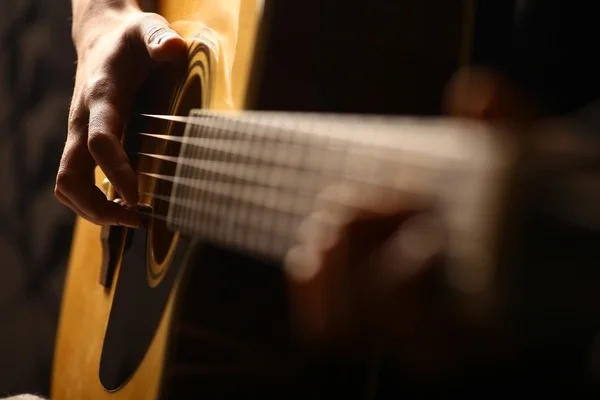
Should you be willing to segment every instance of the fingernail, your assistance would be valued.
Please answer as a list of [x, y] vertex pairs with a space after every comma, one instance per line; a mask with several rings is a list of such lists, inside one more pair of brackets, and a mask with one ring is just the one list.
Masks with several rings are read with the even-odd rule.
[[127, 194], [127, 196], [125, 196], [121, 191], [121, 195], [124, 202], [128, 209], [129, 208], [134, 208], [137, 204], [137, 198], [133, 198], [132, 196], [134, 195]]
[[156, 43], [159, 45], [166, 41], [170, 39], [176, 38], [179, 36], [173, 32], [168, 32], [159, 37], [158, 38]]

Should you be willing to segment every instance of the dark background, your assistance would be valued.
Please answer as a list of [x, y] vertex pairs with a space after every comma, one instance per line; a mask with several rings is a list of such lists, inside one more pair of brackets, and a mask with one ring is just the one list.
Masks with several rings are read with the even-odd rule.
[[0, 395], [24, 392], [46, 393], [62, 286], [74, 219], [70, 212], [55, 200], [53, 192], [55, 175], [66, 135], [66, 125], [75, 69], [75, 53], [71, 43], [70, 24], [70, 2], [66, 0], [0, 0]]

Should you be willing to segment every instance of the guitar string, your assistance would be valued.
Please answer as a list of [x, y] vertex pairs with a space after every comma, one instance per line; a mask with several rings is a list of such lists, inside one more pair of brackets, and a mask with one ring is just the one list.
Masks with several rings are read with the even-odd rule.
[[[463, 137], [472, 142], [477, 140], [477, 135], [465, 132], [479, 130], [485, 132], [484, 126], [473, 121], [451, 119], [442, 117], [425, 119], [416, 117], [289, 112], [247, 111], [241, 113], [220, 111], [195, 110], [196, 114], [188, 116], [141, 115], [179, 123], [192, 127], [198, 127], [219, 132], [219, 139], [232, 138], [268, 137], [278, 140], [283, 136], [281, 124], [285, 122], [295, 122], [294, 136], [315, 140], [340, 140], [339, 145], [353, 144], [364, 146], [371, 150], [377, 148], [388, 148], [404, 149], [408, 152], [418, 152], [436, 158], [462, 158], [461, 149], [465, 142], [457, 139]], [[166, 140], [192, 144], [203, 139], [150, 133], [140, 133], [144, 135], [154, 135]], [[220, 120], [222, 123], [237, 124], [238, 130], [218, 125]], [[261, 128], [257, 130], [249, 129], [250, 127]]]
[[[213, 187], [212, 189], [206, 189], [201, 185], [202, 179], [185, 178], [158, 174], [140, 172], [141, 175], [145, 175], [155, 179], [165, 180], [171, 182], [176, 182], [191, 189], [204, 190], [222, 198], [231, 198], [248, 205], [259, 207], [284, 214], [289, 214], [297, 216], [305, 215], [306, 212], [311, 211], [307, 208], [301, 208], [301, 212], [294, 212], [299, 208], [281, 206], [290, 202], [284, 200], [292, 194], [304, 196], [310, 199], [318, 198], [318, 193], [297, 191], [285, 192], [278, 186], [257, 187], [261, 183], [258, 181], [250, 182], [246, 185], [255, 190], [248, 195], [243, 195], [237, 196], [233, 195], [227, 191], [226, 186], [234, 186], [229, 182], [219, 182], [220, 186]], [[167, 196], [151, 192], [140, 191], [139, 194], [147, 196], [152, 196], [159, 200], [172, 203], [185, 208], [190, 208], [195, 211], [202, 211], [202, 207], [197, 207], [197, 202], [192, 198], [184, 196], [171, 195]], [[349, 208], [357, 208], [355, 200], [340, 195], [339, 199], [331, 198], [325, 198], [321, 199], [333, 205]], [[388, 194], [394, 193], [403, 195], [407, 197], [412, 196], [417, 197], [416, 193], [406, 190], [402, 191], [387, 185], [379, 185], [379, 187], [388, 190]], [[373, 188], [376, 184], [366, 181], [357, 180], [354, 182], [363, 183]], [[271, 197], [271, 202], [259, 199], [265, 197]], [[260, 189], [273, 189], [260, 192]], [[425, 198], [421, 192], [420, 197]], [[242, 184], [237, 184], [239, 189]], [[422, 203], [426, 202], [423, 198]]]
[[[203, 218], [205, 223], [211, 223], [225, 225], [232, 231], [252, 232], [260, 237], [277, 235], [275, 241], [279, 243], [274, 250], [263, 246], [262, 251], [278, 257], [288, 250], [297, 234], [302, 219], [308, 216], [314, 207], [314, 202], [318, 200], [318, 190], [303, 191], [290, 189], [285, 185], [281, 185], [261, 186], [270, 184], [258, 176], [253, 179], [241, 179], [237, 182], [219, 182], [209, 179], [179, 177], [140, 172], [152, 178], [178, 183], [186, 188], [186, 195], [173, 194], [165, 195], [149, 192], [139, 193], [153, 199], [167, 203], [171, 207], [176, 207], [185, 214]], [[221, 230], [206, 228], [202, 223], [190, 228], [189, 223], [185, 218], [163, 215], [165, 222], [176, 225], [180, 230], [199, 235], [212, 236], [229, 244], [247, 246], [247, 243], [239, 239], [234, 239], [223, 234]], [[355, 197], [354, 202], [343, 193], [321, 201], [354, 211], [358, 209]], [[218, 207], [229, 200], [236, 200], [236, 207], [251, 216], [246, 220], [242, 220], [231, 215], [231, 208]], [[197, 198], [198, 190], [210, 196], [200, 204]], [[373, 187], [373, 182], [364, 180], [365, 183]], [[210, 187], [206, 186], [206, 182], [214, 184]], [[384, 189], [390, 186], [379, 185]], [[304, 196], [304, 202], [298, 199]], [[365, 190], [359, 193], [370, 193]], [[265, 222], [271, 219], [271, 223]]]
[[[233, 156], [245, 155], [246, 160], [255, 162], [268, 161], [276, 163], [287, 163], [290, 168], [298, 168], [303, 166], [290, 166], [289, 158], [290, 146], [300, 147], [301, 145], [274, 139], [269, 143], [272, 147], [267, 156], [271, 159], [265, 160], [264, 156], [257, 155], [259, 149], [253, 149], [255, 154], [249, 155], [235, 148], [234, 145], [252, 144], [251, 138], [242, 138], [244, 139], [221, 137], [217, 139], [195, 138], [186, 138], [168, 135], [140, 133], [142, 135], [170, 142], [183, 143], [189, 146], [197, 146], [224, 153]], [[349, 153], [354, 157], [369, 157], [376, 158], [380, 161], [397, 162], [402, 158], [402, 164], [410, 163], [425, 168], [435, 169], [448, 159], [433, 156], [424, 151], [418, 152], [405, 150], [391, 146], [383, 149], [370, 145], [349, 148], [343, 151]], [[159, 158], [165, 161], [182, 162], [189, 166], [197, 166], [207, 161], [184, 157], [139, 152], [140, 155]], [[342, 152], [342, 147], [338, 143], [322, 140], [308, 145], [309, 146], [332, 152]]]
[[[188, 216], [192, 215], [217, 222], [227, 223], [230, 229], [234, 226], [245, 231], [253, 231], [261, 235], [277, 235], [281, 245], [277, 252], [286, 251], [295, 236], [301, 218], [311, 212], [310, 202], [295, 202], [290, 198], [293, 194], [312, 198], [316, 196], [316, 190], [309, 191], [293, 190], [295, 184], [290, 178], [298, 179], [302, 173], [306, 176], [307, 168], [302, 168], [301, 159], [296, 165], [290, 164], [289, 147], [295, 143], [278, 143], [280, 152], [276, 147], [272, 147], [270, 152], [264, 152], [264, 146], [257, 146], [259, 151], [236, 152], [231, 140], [237, 139], [239, 143], [251, 145], [245, 136], [241, 140], [235, 137], [235, 132], [221, 129], [217, 126], [221, 134], [219, 138], [177, 137], [167, 135], [140, 133], [142, 135], [168, 141], [177, 141], [193, 147], [225, 152], [225, 161], [200, 159], [196, 156], [186, 158], [182, 149], [177, 157], [159, 154], [139, 153], [143, 156], [156, 158], [163, 161], [173, 162], [199, 169], [202, 173], [211, 172], [230, 178], [236, 178], [237, 182], [220, 182], [204, 178], [179, 176], [170, 176], [144, 172], [140, 174], [174, 183], [184, 187], [185, 196], [179, 196], [173, 192], [168, 196], [162, 196], [155, 193], [142, 193], [156, 200], [160, 200], [176, 206]], [[270, 220], [278, 220], [268, 227], [263, 221], [250, 218], [246, 222], [231, 217], [228, 209], [219, 209], [219, 204], [229, 199], [235, 199], [239, 210], [240, 205], [244, 207], [247, 215], [257, 216], [256, 212], [252, 213], [248, 212], [252, 206], [264, 215], [267, 210], [277, 212], [277, 217]], [[232, 174], [227, 167], [231, 165], [230, 157], [238, 155], [251, 162], [255, 165], [245, 165], [240, 174]], [[279, 172], [274, 180], [265, 183], [263, 178], [275, 176], [259, 173], [261, 166], [257, 164], [273, 158], [273, 154], [280, 154], [284, 156], [274, 160], [268, 166], [271, 172]], [[185, 227], [189, 221], [167, 216], [162, 217], [169, 223]], [[190, 188], [193, 196], [201, 193], [212, 195], [199, 206], [197, 197], [190, 199]], [[265, 139], [267, 130], [261, 130], [260, 133], [250, 132], [249, 136]], [[312, 168], [313, 178], [325, 175], [321, 168]], [[292, 220], [290, 224], [281, 223], [283, 214], [292, 214]], [[220, 239], [230, 242], [234, 239], [225, 237]], [[196, 232], [201, 231], [200, 224], [196, 224]], [[340, 175], [339, 173], [329, 173], [332, 177]], [[242, 164], [239, 160], [235, 160], [238, 167]], [[254, 148], [251, 146], [244, 146], [246, 150]], [[212, 205], [212, 212], [205, 211]], [[289, 177], [290, 173], [295, 173], [296, 177]], [[243, 187], [252, 189], [244, 192]], [[213, 195], [219, 196], [217, 202]], [[255, 179], [248, 179], [249, 174]], [[276, 249], [266, 248], [272, 252]], [[294, 203], [297, 207], [290, 207]]]
[[[279, 192], [273, 196], [277, 201], [281, 199], [281, 193], [292, 193], [282, 182], [295, 183], [290, 179], [281, 179], [268, 182], [269, 175], [261, 174], [261, 166], [279, 172], [280, 179], [284, 171], [297, 173], [295, 177], [306, 176], [307, 163], [320, 178], [329, 172], [317, 163], [334, 153], [338, 156], [334, 161], [332, 178], [349, 178], [347, 161], [352, 150], [358, 149], [358, 154], [376, 158], [382, 154], [373, 150], [382, 148], [387, 151], [388, 159], [392, 159], [400, 165], [419, 169], [416, 174], [422, 174], [432, 162], [438, 161], [432, 170], [442, 176], [449, 176], [443, 168], [452, 169], [455, 160], [465, 160], [465, 154], [457, 146], [457, 130], [443, 128], [451, 134], [434, 136], [438, 151], [431, 151], [432, 135], [420, 135], [432, 130], [413, 129], [421, 124], [413, 119], [375, 118], [367, 119], [375, 122], [370, 124], [355, 116], [337, 116], [332, 120], [323, 115], [276, 113], [265, 113], [261, 112], [222, 117], [223, 113], [185, 117], [161, 117], [190, 125], [184, 137], [141, 132], [142, 135], [170, 143], [177, 142], [189, 149], [187, 153], [181, 148], [177, 157], [146, 152], [140, 155], [177, 163], [183, 167], [177, 177], [155, 174], [150, 178], [169, 181], [174, 185], [170, 194], [171, 204], [185, 202], [183, 218], [165, 217], [173, 223], [189, 226], [191, 219], [212, 219], [212, 226], [224, 225], [214, 215], [228, 216], [228, 211], [218, 199], [235, 200], [238, 210], [243, 209], [246, 220], [255, 216], [244, 202], [252, 204], [265, 212], [265, 200], [270, 192], [263, 186], [275, 186]], [[307, 161], [307, 156], [294, 159], [292, 155], [305, 155], [309, 148], [314, 156], [316, 149], [333, 151]], [[380, 178], [388, 179], [395, 174], [371, 175], [365, 179], [372, 185]], [[402, 133], [394, 138], [390, 135], [391, 121]], [[220, 182], [213, 174], [229, 179], [240, 179], [245, 182]], [[237, 224], [253, 225], [245, 221], [229, 218], [228, 225]], [[315, 197], [319, 188], [313, 183], [307, 197]], [[196, 155], [188, 156], [190, 150], [195, 154], [201, 148], [204, 152], [202, 158]], [[201, 196], [207, 196], [207, 201], [190, 202], [190, 198], [195, 201]], [[360, 135], [365, 129], [369, 130], [369, 135]], [[411, 187], [405, 184], [400, 186], [406, 190]], [[300, 209], [287, 206], [287, 211]], [[293, 138], [292, 133], [303, 132]], [[415, 191], [423, 194], [423, 187]], [[264, 228], [258, 220], [257, 228]], [[457, 186], [455, 190], [460, 193], [461, 188]], [[413, 175], [416, 170], [408, 168]], [[234, 165], [237, 172], [232, 173]], [[337, 130], [330, 127], [344, 128]]]
[[[302, 219], [310, 214], [313, 205], [308, 201], [300, 208], [297, 202], [295, 207], [286, 207], [281, 194], [270, 203], [263, 201], [257, 191], [248, 191], [255, 196], [237, 196], [224, 190], [218, 191], [205, 190], [215, 196], [205, 199], [204, 204], [199, 207], [197, 201], [192, 198], [162, 195], [150, 192], [140, 192], [156, 201], [163, 201], [182, 210], [187, 210], [187, 215], [192, 214], [204, 218], [204, 223], [218, 223], [222, 225], [226, 225], [231, 229], [240, 230], [244, 232], [252, 232], [260, 236], [276, 235], [278, 244], [275, 249], [263, 248], [262, 252], [278, 257], [288, 250], [297, 235]], [[242, 240], [231, 238], [218, 231], [208, 229], [199, 223], [193, 232], [188, 232], [198, 235], [207, 235], [230, 244], [243, 246], [247, 244]], [[228, 198], [235, 198], [238, 202], [237, 206], [243, 208], [251, 216], [247, 220], [232, 217], [229, 209], [219, 209], [218, 205], [223, 203]], [[188, 221], [171, 216], [161, 215], [159, 219], [181, 227], [185, 230]], [[340, 196], [340, 200], [334, 203], [354, 210], [358, 208], [350, 201], [343, 202], [344, 198]], [[269, 216], [276, 217], [274, 223], [268, 225], [264, 222]], [[156, 214], [146, 213], [145, 216], [156, 216]], [[216, 207], [209, 212], [211, 206]]]
[[[213, 117], [216, 115], [220, 117], [227, 113], [220, 112], [216, 113], [202, 111], [202, 116], [193, 116], [185, 117], [169, 116], [145, 115], [150, 117], [159, 118], [179, 122], [183, 122], [190, 125], [199, 126], [206, 128], [216, 129], [221, 131], [218, 139], [210, 139], [209, 143], [206, 138], [182, 137], [167, 135], [141, 133], [141, 134], [168, 141], [168, 142], [177, 141], [193, 146], [201, 146], [210, 150], [218, 150], [224, 152], [225, 157], [237, 156], [241, 155], [238, 151], [237, 155], [232, 149], [231, 143], [227, 143], [231, 139], [226, 136], [227, 134], [240, 136], [240, 131], [225, 130], [221, 127], [214, 124], [214, 122], [210, 124], [206, 122], [207, 115]], [[364, 117], [350, 116], [346, 115], [342, 116], [337, 115], [335, 119], [331, 120], [327, 114], [313, 114], [291, 113], [267, 112], [261, 112], [257, 115], [264, 116], [269, 116], [276, 115], [281, 117], [282, 113], [288, 120], [295, 119], [302, 119], [306, 120], [307, 115], [312, 121], [310, 122], [327, 120], [329, 126], [341, 121], [350, 122], [362, 121], [357, 125], [365, 126]], [[168, 161], [176, 162], [193, 167], [199, 167], [203, 173], [210, 172], [223, 174], [224, 168], [220, 171], [215, 171], [214, 167], [218, 166], [218, 161], [212, 160], [200, 160], [194, 157], [187, 159], [180, 154], [178, 157], [155, 154], [141, 153], [142, 156], [153, 157]], [[281, 182], [291, 181], [287, 179], [281, 179], [284, 172], [289, 173], [293, 171], [297, 173], [301, 170], [300, 166], [296, 166], [295, 170], [290, 167], [289, 157], [290, 151], [289, 147], [291, 143], [283, 143], [279, 142], [274, 143], [278, 145], [284, 144], [288, 148], [283, 148], [287, 151], [272, 151], [266, 154], [270, 157], [280, 155], [280, 159], [272, 160], [274, 164], [279, 164], [287, 162], [288, 166], [280, 165], [269, 165], [268, 167], [273, 171], [277, 170], [278, 174], [281, 176], [277, 186], [281, 189]], [[413, 153], [412, 159], [408, 160], [409, 152], [400, 153], [396, 152], [393, 157], [385, 158], [396, 160], [401, 157], [404, 165], [408, 162], [414, 165], [417, 161], [421, 167], [430, 166], [437, 160], [438, 164], [442, 164], [439, 159], [431, 156], [428, 157], [426, 153], [422, 151], [421, 154], [416, 155]], [[247, 112], [242, 114], [229, 113], [228, 117], [231, 118], [232, 114], [238, 120], [244, 119], [244, 122], [256, 125], [256, 121], [248, 117], [254, 116], [258, 113]], [[267, 133], [273, 133], [273, 129], [262, 129], [257, 133], [246, 129], [243, 135], [246, 136], [243, 140], [249, 140], [246, 138], [251, 134], [255, 136], [274, 136]], [[385, 122], [384, 125], [389, 126], [389, 122], [395, 118], [367, 117], [369, 121], [378, 123]], [[246, 158], [256, 162], [265, 161], [265, 155], [252, 157], [245, 154]], [[327, 175], [327, 170], [323, 171], [322, 166], [316, 168], [312, 168], [312, 172], [317, 172], [322, 176]], [[348, 139], [351, 138], [361, 137], [363, 135], [343, 135], [347, 145], [349, 144]], [[331, 135], [331, 130], [326, 132], [330, 139], [336, 135]], [[345, 179], [357, 178], [355, 177], [350, 177], [346, 170]], [[245, 165], [244, 172], [247, 175], [249, 165]], [[262, 128], [267, 127], [262, 120], [260, 126]], [[373, 143], [371, 142], [367, 147], [373, 150]], [[241, 178], [238, 176], [231, 176], [231, 173], [227, 178]], [[252, 184], [256, 185], [261, 184], [261, 182], [253, 181]], [[333, 147], [333, 150], [339, 150], [339, 145]], [[383, 152], [378, 154], [381, 162]], [[365, 150], [363, 147], [360, 153], [365, 154]], [[320, 130], [316, 129], [308, 132], [317, 132]], [[321, 146], [326, 143], [314, 143]], [[250, 174], [257, 176], [264, 176], [259, 174]], [[370, 156], [374, 156], [374, 152], [371, 152]], [[333, 175], [338, 178], [339, 173]], [[239, 168], [240, 163], [238, 160], [237, 164]], [[405, 136], [403, 139], [406, 145]], [[350, 149], [355, 146], [348, 146]], [[248, 146], [246, 146], [246, 151], [248, 150]], [[344, 128], [348, 128], [347, 124]], [[373, 184], [372, 180], [370, 183]]]
[[[182, 156], [173, 156], [140, 152], [141, 156], [153, 158], [168, 162], [178, 163], [186, 166], [219, 175], [225, 178], [234, 179], [234, 183], [239, 187], [242, 183], [253, 187], [260, 186], [283, 190], [299, 195], [315, 195], [311, 192], [305, 192], [295, 189], [298, 185], [292, 180], [296, 179], [318, 178], [339, 179], [342, 174], [345, 181], [389, 188], [397, 185], [386, 184], [372, 176], [366, 178], [364, 173], [348, 171], [335, 171], [334, 165], [328, 165], [323, 162], [325, 157], [314, 159], [310, 162], [301, 161], [294, 166], [290, 164], [289, 149], [281, 148], [288, 151], [276, 151], [272, 147], [267, 157], [254, 153], [254, 157], [245, 154], [246, 161], [237, 159], [235, 165], [243, 164], [244, 169], [236, 174], [229, 172], [234, 164], [230, 161], [208, 160]], [[381, 162], [402, 160], [402, 165], [410, 165], [424, 170], [439, 171], [443, 161], [424, 155], [415, 155], [409, 156], [396, 151], [394, 157], [385, 152], [352, 151], [352, 148], [342, 153], [339, 147], [331, 146], [327, 149], [337, 153], [338, 157], [345, 155], [362, 156], [363, 163], [358, 162], [354, 163], [362, 170], [366, 162], [371, 161]], [[203, 147], [224, 152], [224, 158], [243, 154], [239, 151], [231, 150], [231, 143], [224, 143], [229, 139], [210, 139], [210, 143], [187, 140], [188, 145]], [[206, 189], [205, 185], [200, 184], [200, 179], [193, 177], [179, 177], [143, 172], [139, 173], [153, 177], [197, 189]], [[182, 138], [165, 135], [149, 134], [141, 134], [169, 141], [183, 141]], [[259, 162], [272, 157], [273, 154], [277, 159], [263, 166], [255, 165]], [[265, 166], [269, 169], [266, 174], [260, 174], [260, 169]], [[261, 179], [248, 179], [249, 174]], [[283, 143], [274, 143], [281, 145], [287, 145]]]

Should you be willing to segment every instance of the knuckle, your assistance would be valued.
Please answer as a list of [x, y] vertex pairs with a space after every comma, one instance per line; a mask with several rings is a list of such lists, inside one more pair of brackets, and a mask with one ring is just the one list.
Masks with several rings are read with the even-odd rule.
[[73, 188], [76, 187], [74, 174], [72, 173], [66, 168], [61, 167], [58, 172], [56, 177], [54, 189], [54, 194], [57, 199], [62, 202], [66, 195], [73, 192]]
[[89, 103], [106, 100], [108, 98], [110, 98], [115, 91], [115, 85], [112, 79], [106, 74], [99, 73], [88, 80], [86, 87], [86, 96]]
[[123, 27], [121, 34], [121, 44], [126, 45], [135, 44], [140, 42], [140, 19], [136, 18], [128, 21]]
[[54, 194], [57, 199], [62, 201], [62, 193], [59, 186], [58, 179], [57, 182], [55, 184], [54, 190]]
[[103, 153], [111, 144], [111, 138], [105, 133], [94, 130], [90, 130], [88, 134], [88, 149], [92, 154]]
[[70, 178], [69, 174], [66, 171], [62, 170], [58, 172], [56, 180], [54, 194], [58, 195], [67, 189], [69, 185]]
[[69, 132], [83, 128], [87, 125], [87, 117], [85, 112], [78, 107], [72, 107], [69, 114], [68, 123], [68, 130]]

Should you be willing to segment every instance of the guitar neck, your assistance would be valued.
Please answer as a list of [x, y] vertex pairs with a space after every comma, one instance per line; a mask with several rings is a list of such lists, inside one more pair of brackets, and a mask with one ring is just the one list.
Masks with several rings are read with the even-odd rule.
[[313, 209], [320, 193], [332, 184], [343, 182], [360, 185], [393, 188], [428, 198], [451, 231], [453, 255], [463, 264], [480, 264], [489, 258], [501, 209], [502, 192], [512, 161], [512, 153], [503, 135], [486, 126], [472, 122], [442, 119], [436, 119], [267, 112], [220, 113], [192, 110], [187, 124], [177, 162], [167, 220], [173, 229], [208, 241], [239, 248], [244, 251], [280, 260], [294, 241], [299, 224]]

